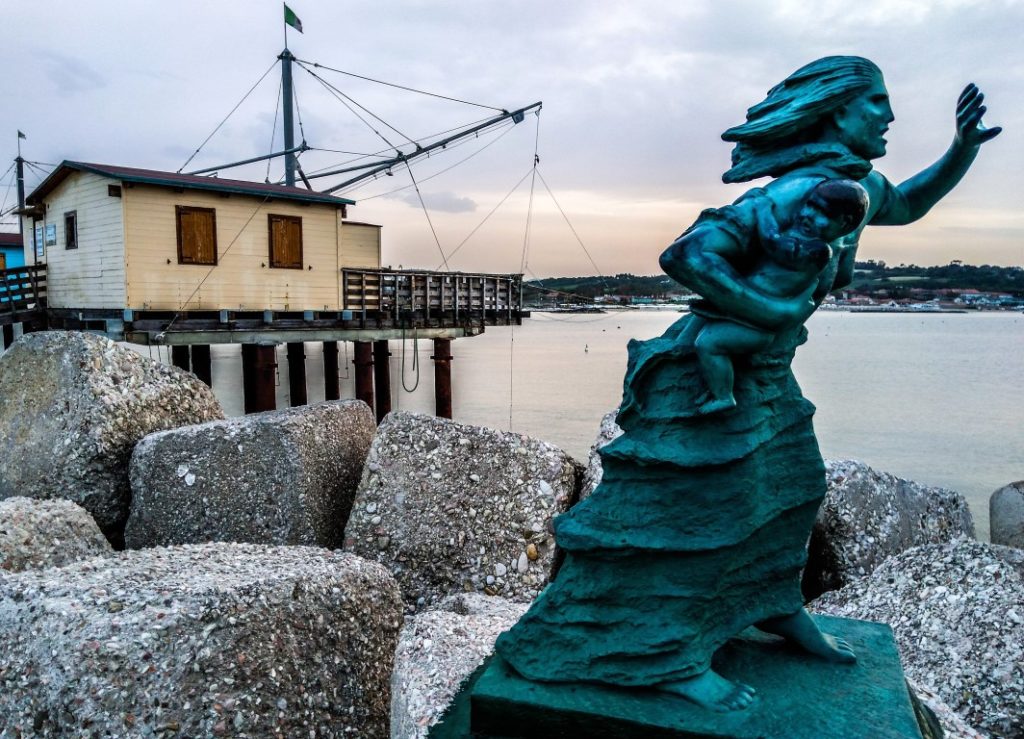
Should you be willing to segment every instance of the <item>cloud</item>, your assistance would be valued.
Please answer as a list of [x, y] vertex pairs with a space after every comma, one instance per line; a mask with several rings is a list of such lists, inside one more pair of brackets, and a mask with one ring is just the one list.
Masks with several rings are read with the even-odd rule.
[[[466, 197], [461, 197], [451, 192], [423, 193], [423, 199], [428, 209], [438, 211], [453, 213], [459, 213], [472, 212], [476, 210], [477, 204], [473, 199]], [[417, 208], [421, 207], [419, 198], [414, 190], [408, 190], [402, 193], [391, 196]]]
[[56, 86], [59, 92], [67, 94], [85, 92], [96, 90], [106, 86], [107, 80], [82, 60], [70, 57], [51, 51], [41, 52], [41, 56], [45, 63], [47, 76]]

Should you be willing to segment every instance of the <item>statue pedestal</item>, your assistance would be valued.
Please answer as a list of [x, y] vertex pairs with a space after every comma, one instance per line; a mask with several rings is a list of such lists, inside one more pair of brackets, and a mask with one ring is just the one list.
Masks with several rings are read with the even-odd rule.
[[648, 690], [619, 689], [590, 684], [540, 683], [523, 680], [497, 655], [473, 676], [475, 684], [467, 684], [444, 720], [429, 733], [431, 737], [519, 738], [539, 739], [550, 737], [601, 739], [636, 737], [655, 739], [689, 737], [743, 739], [846, 737], [918, 739], [922, 736], [904, 677], [890, 627], [881, 624], [822, 616], [815, 617], [824, 630], [850, 641], [860, 660], [852, 666], [819, 661], [797, 651], [779, 639], [750, 629], [733, 639], [715, 655], [714, 669], [725, 677], [747, 683], [757, 690], [757, 698], [749, 709], [723, 714], [710, 712], [677, 697]]

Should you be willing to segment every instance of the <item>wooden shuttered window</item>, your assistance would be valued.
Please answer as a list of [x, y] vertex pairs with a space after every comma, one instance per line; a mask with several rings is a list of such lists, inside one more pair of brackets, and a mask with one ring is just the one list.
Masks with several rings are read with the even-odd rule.
[[176, 221], [178, 256], [178, 264], [217, 265], [217, 251], [215, 209], [186, 206], [176, 206]]
[[271, 268], [285, 268], [302, 269], [303, 264], [302, 249], [302, 217], [271, 214], [268, 216], [269, 234], [269, 262]]

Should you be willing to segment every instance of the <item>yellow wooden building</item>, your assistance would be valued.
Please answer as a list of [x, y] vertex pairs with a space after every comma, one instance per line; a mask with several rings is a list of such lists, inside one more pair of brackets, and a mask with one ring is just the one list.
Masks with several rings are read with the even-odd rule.
[[29, 196], [24, 214], [26, 263], [46, 265], [49, 309], [111, 309], [139, 311], [337, 311], [341, 309], [343, 268], [380, 268], [380, 226], [345, 220], [350, 200], [302, 188], [99, 164], [65, 161]]

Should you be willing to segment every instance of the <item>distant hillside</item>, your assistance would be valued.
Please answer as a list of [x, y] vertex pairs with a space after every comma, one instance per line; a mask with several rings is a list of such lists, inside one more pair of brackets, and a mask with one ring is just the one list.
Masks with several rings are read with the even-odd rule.
[[[894, 298], [909, 297], [944, 290], [976, 290], [981, 292], [1004, 293], [1024, 298], [1024, 268], [987, 265], [965, 265], [958, 261], [942, 266], [925, 267], [902, 264], [893, 268], [880, 261], [856, 262], [854, 282], [842, 292], [855, 294], [874, 295], [885, 293]], [[691, 293], [686, 288], [665, 275], [640, 276], [627, 273], [612, 276], [560, 277], [524, 282], [525, 296], [528, 300], [542, 299], [543, 294], [588, 300], [600, 296], [646, 297], [662, 299]]]

